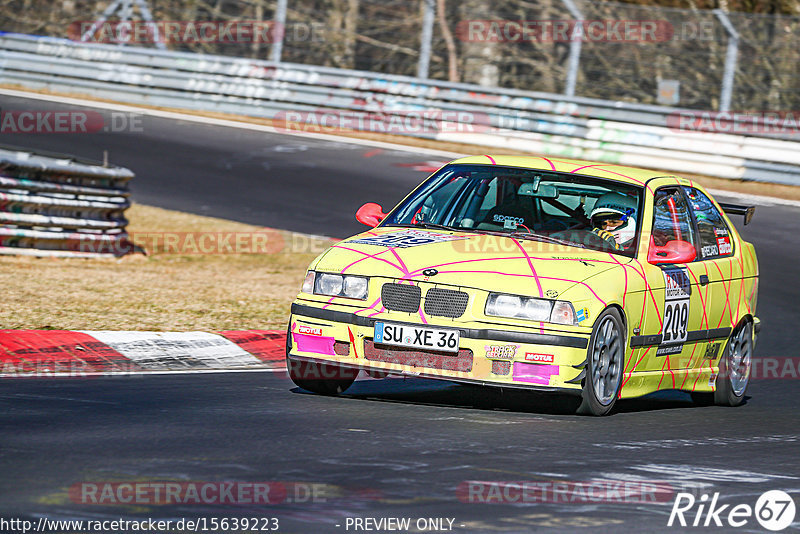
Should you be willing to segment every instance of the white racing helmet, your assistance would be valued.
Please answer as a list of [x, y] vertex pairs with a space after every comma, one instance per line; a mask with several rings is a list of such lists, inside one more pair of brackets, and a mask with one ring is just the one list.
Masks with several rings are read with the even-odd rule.
[[632, 242], [636, 234], [636, 214], [637, 202], [635, 198], [618, 193], [607, 193], [599, 197], [590, 215], [592, 226], [599, 227], [599, 222], [603, 220], [616, 219], [623, 221], [621, 225], [608, 231], [615, 237], [617, 244], [625, 246]]

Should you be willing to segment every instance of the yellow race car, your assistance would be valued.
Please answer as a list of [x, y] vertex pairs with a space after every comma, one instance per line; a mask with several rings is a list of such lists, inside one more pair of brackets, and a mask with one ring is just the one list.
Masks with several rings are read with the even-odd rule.
[[348, 388], [362, 369], [374, 377], [398, 374], [485, 385], [570, 393], [580, 396], [579, 413], [603, 415], [611, 411], [617, 400], [665, 389], [690, 391], [697, 401], [734, 406], [744, 401], [759, 323], [757, 316], [758, 266], [754, 246], [741, 238], [727, 215], [744, 215], [744, 225], [750, 221], [755, 208], [717, 203], [706, 190], [689, 179], [610, 164], [528, 157], [484, 155], [462, 158], [445, 165], [418, 186], [388, 214], [371, 202], [359, 209], [355, 218], [373, 228], [336, 244], [313, 261], [291, 310], [287, 339], [287, 365], [291, 378], [300, 387], [320, 394], [337, 394]]

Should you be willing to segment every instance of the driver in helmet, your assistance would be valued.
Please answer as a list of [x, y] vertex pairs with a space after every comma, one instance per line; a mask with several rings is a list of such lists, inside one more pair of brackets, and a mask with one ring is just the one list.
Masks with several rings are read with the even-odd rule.
[[631, 246], [635, 238], [636, 232], [636, 199], [619, 193], [606, 193], [598, 199], [590, 215], [593, 233], [601, 238], [612, 248], [616, 250], [623, 250]]

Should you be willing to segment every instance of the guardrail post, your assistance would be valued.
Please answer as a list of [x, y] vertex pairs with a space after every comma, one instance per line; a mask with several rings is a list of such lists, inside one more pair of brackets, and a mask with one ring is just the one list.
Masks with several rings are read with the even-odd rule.
[[725, 29], [728, 35], [728, 40], [722, 84], [719, 108], [719, 112], [726, 112], [730, 110], [735, 73], [737, 65], [739, 34], [736, 30], [724, 11], [720, 9], [714, 9], [713, 12]]
[[429, 68], [431, 52], [434, 19], [435, 13], [435, 0], [423, 0], [424, 9], [419, 58], [417, 69], [417, 77], [424, 79], [429, 78]]
[[561, 0], [575, 20], [575, 28], [570, 37], [570, 44], [567, 75], [564, 94], [567, 96], [574, 96], [578, 74], [583, 35], [583, 15], [573, 0]]
[[277, 37], [272, 46], [270, 53], [270, 60], [276, 63], [280, 63], [282, 54], [283, 42], [285, 36], [287, 7], [287, 0], [278, 0], [274, 20], [274, 28], [273, 35]]

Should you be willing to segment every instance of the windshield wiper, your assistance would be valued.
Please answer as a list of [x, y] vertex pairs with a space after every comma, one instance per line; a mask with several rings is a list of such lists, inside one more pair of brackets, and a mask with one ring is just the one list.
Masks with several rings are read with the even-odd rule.
[[531, 240], [546, 241], [556, 244], [586, 248], [581, 244], [566, 240], [563, 240], [545, 235], [529, 232], [505, 232], [494, 230], [468, 229], [468, 231], [490, 235], [505, 237], [518, 238]]

